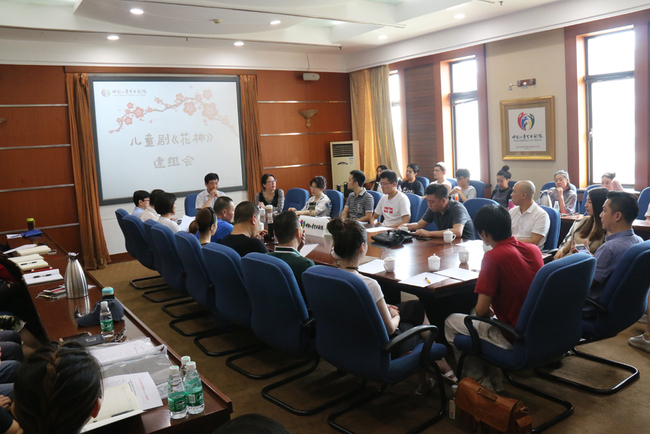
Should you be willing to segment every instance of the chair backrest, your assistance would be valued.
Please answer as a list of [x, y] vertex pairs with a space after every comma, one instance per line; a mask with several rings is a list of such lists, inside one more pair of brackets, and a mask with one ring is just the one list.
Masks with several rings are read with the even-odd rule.
[[458, 186], [456, 179], [452, 178], [447, 178], [447, 180], [451, 183], [452, 187], [454, 187]]
[[327, 189], [323, 192], [328, 196], [331, 201], [331, 205], [330, 217], [333, 218], [339, 217], [343, 209], [344, 203], [344, 198], [342, 193], [336, 190]]
[[552, 262], [542, 267], [534, 278], [520, 312], [516, 328], [524, 337], [523, 341], [514, 341], [515, 363], [520, 363], [517, 370], [548, 363], [572, 348], [578, 343], [582, 335], [582, 310], [595, 271], [596, 259], [584, 253], [577, 253]]
[[556, 210], [552, 208], [545, 206], [541, 206], [542, 209], [548, 213], [550, 221], [550, 226], [544, 246], [542, 250], [551, 250], [557, 248], [558, 244], [561, 225], [561, 218], [560, 213]]
[[[473, 222], [477, 211], [484, 206], [491, 204], [498, 205], [498, 203], [494, 200], [481, 197], [476, 197], [478, 198], [468, 200], [463, 203], [469, 214]], [[479, 240], [481, 238], [475, 228], [475, 239]], [[473, 226], [476, 228], [476, 225]]]
[[272, 256], [254, 252], [247, 255], [242, 259], [242, 267], [246, 288], [250, 298], [252, 308], [251, 327], [256, 336], [272, 347], [296, 354], [305, 354], [309, 348], [309, 340], [306, 332], [302, 327], [303, 322], [308, 319], [308, 314], [304, 299], [299, 289], [293, 273], [288, 265], [283, 261]]
[[382, 196], [382, 194], [376, 191], [372, 190], [367, 190], [369, 194], [370, 193], [374, 200], [373, 211], [374, 213], [374, 210], [377, 206]]
[[648, 291], [650, 286], [650, 241], [645, 241], [629, 248], [623, 255], [600, 295], [598, 302], [608, 309], [606, 314], [597, 311], [593, 326], [588, 328], [587, 336], [600, 339], [613, 336], [632, 325], [646, 312], [647, 306]]
[[583, 198], [581, 204], [580, 202], [580, 207], [579, 211], [582, 215], [586, 213], [586, 205], [588, 197], [588, 193], [592, 188], [600, 187], [599, 183], [594, 185], [588, 186], [585, 190], [583, 194]]
[[155, 225], [160, 224], [156, 221], [152, 219], [143, 222], [142, 227], [145, 237], [150, 248], [152, 252], [154, 259], [155, 269], [162, 275], [162, 271], [163, 265], [158, 249], [154, 242], [151, 231], [151, 228]]
[[222, 316], [230, 321], [234, 322], [247, 328], [251, 328], [251, 305], [244, 281], [240, 255], [232, 248], [216, 243], [209, 243], [202, 248], [203, 255], [208, 272], [214, 285], [215, 293], [215, 300]]
[[517, 181], [514, 181], [512, 180], [508, 182], [508, 186], [511, 188], [513, 188]]
[[409, 200], [410, 204], [410, 213], [411, 211], [410, 219], [410, 223], [416, 222], [421, 219], [417, 217], [422, 203], [422, 199], [418, 196], [412, 193], [405, 193]]
[[152, 270], [156, 270], [154, 255], [145, 237], [142, 221], [137, 217], [127, 215], [122, 218], [122, 223], [125, 236], [128, 239], [127, 246], [130, 242], [133, 249], [134, 257], [144, 266]]
[[197, 212], [196, 207], [195, 209], [196, 203], [196, 199], [199, 193], [195, 193], [189, 195], [185, 197], [184, 204], [184, 211], [185, 215], [190, 216], [196, 216]]
[[476, 189], [477, 193], [477, 198], [484, 198], [485, 194], [485, 184], [483, 181], [477, 180], [469, 180], [469, 185], [473, 186]]
[[[422, 199], [418, 213], [419, 218], [415, 221], [420, 221], [428, 209], [428, 204], [427, 202], [426, 197]], [[429, 231], [436, 231], [438, 230], [437, 226], [433, 221], [423, 228], [426, 230]]]
[[214, 294], [214, 288], [206, 267], [204, 261], [200, 243], [195, 236], [187, 232], [180, 231], [175, 234], [176, 242], [180, 259], [186, 274], [186, 283], [187, 291], [194, 300], [203, 307], [214, 312], [217, 311]]
[[127, 236], [124, 227], [123, 222], [123, 218], [130, 214], [125, 210], [120, 208], [115, 211], [116, 218], [119, 226], [125, 238], [125, 246], [127, 251], [131, 256], [135, 258], [135, 251], [134, 247]]
[[175, 236], [171, 229], [153, 220], [149, 220], [144, 223], [145, 227], [145, 232], [149, 232], [161, 263], [161, 274], [167, 285], [177, 291], [187, 293], [186, 280], [186, 274], [182, 264], [178, 250]]
[[430, 184], [430, 180], [426, 177], [422, 176], [417, 175], [419, 176], [416, 176], [416, 180], [420, 182], [423, 186], [425, 188]]
[[314, 266], [303, 272], [303, 281], [316, 326], [316, 347], [318, 354], [335, 367], [347, 373], [380, 382], [390, 366], [390, 354], [381, 352], [381, 348], [389, 339], [386, 329], [373, 299], [365, 283], [357, 276], [345, 270], [324, 266]]
[[645, 220], [645, 214], [648, 210], [648, 207], [650, 203], [650, 187], [646, 187], [641, 193], [638, 200], [639, 212], [637, 219], [641, 220]]
[[309, 198], [309, 193], [307, 190], [300, 188], [291, 188], [286, 192], [284, 204], [283, 211], [285, 211], [292, 207], [298, 210], [302, 210]]

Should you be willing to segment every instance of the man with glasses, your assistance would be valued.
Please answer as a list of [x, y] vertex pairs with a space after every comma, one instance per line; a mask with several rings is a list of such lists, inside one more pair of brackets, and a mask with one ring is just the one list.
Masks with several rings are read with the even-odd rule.
[[407, 196], [397, 190], [397, 177], [396, 173], [390, 170], [383, 170], [380, 175], [380, 185], [384, 194], [375, 209], [370, 221], [371, 226], [377, 224], [376, 221], [382, 215], [384, 219], [383, 225], [389, 227], [396, 228], [401, 225], [406, 224], [410, 221], [410, 202]]
[[137, 217], [139, 217], [142, 212], [147, 209], [150, 202], [150, 194], [146, 191], [142, 190], [134, 191], [133, 197], [133, 201], [135, 205], [135, 208], [131, 215]]

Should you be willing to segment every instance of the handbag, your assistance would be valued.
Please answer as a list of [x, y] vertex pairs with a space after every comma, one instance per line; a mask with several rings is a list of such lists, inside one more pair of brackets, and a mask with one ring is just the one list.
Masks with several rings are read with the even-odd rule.
[[532, 432], [532, 419], [526, 406], [519, 400], [503, 397], [486, 388], [471, 378], [467, 377], [460, 381], [455, 398], [457, 417], [470, 426], [474, 432], [494, 434], [498, 433], [519, 434], [524, 434]]
[[391, 247], [395, 247], [401, 245], [407, 241], [411, 241], [413, 237], [408, 232], [397, 230], [388, 230], [390, 231], [381, 232], [375, 235], [371, 236], [372, 240], [378, 243], [385, 244]]

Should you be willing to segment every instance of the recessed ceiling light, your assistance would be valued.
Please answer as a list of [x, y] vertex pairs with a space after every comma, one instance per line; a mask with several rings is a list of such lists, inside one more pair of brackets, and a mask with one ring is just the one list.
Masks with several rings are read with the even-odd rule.
[[135, 15], [141, 15], [145, 12], [141, 9], [137, 8], [134, 8], [130, 9], [130, 12]]
[[106, 39], [113, 41], [119, 40], [119, 36], [115, 35], [110, 35], [106, 37], [108, 38]]
[[243, 46], [244, 44], [245, 43], [241, 41], [238, 41], [234, 42], [234, 45], [237, 46]]
[[383, 40], [383, 39], [387, 39], [387, 35], [380, 35], [379, 34], [378, 39]]
[[455, 20], [456, 19], [460, 19], [465, 18], [465, 14], [459, 13], [461, 14], [458, 14], [454, 15]]
[[279, 20], [274, 20], [270, 22], [270, 25], [277, 25], [281, 23], [281, 21]]

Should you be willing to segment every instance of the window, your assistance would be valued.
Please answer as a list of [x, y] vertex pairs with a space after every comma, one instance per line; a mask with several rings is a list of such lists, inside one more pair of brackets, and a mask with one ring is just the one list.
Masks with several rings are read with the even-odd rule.
[[589, 184], [600, 184], [603, 172], [615, 172], [619, 181], [624, 185], [631, 186], [635, 185], [635, 98], [634, 65], [635, 40], [634, 29], [615, 32], [585, 38], [585, 55], [586, 73], [585, 80], [587, 103], [588, 170]]
[[450, 63], [450, 70], [451, 92], [450, 94], [454, 171], [460, 168], [468, 169], [472, 179], [481, 179], [481, 173], [479, 127], [479, 112], [477, 92], [477, 59], [469, 59]]
[[402, 142], [401, 144], [402, 134], [401, 114], [400, 101], [400, 79], [397, 71], [391, 71], [389, 77], [389, 90], [391, 105], [391, 111], [393, 131], [398, 167], [403, 168]]

